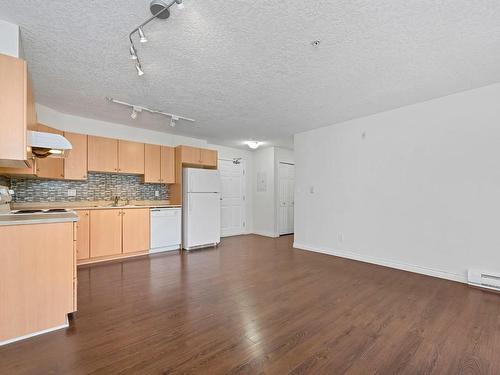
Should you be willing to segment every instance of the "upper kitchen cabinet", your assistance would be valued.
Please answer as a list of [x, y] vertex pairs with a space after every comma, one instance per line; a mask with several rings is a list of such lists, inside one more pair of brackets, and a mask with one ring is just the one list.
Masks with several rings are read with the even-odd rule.
[[65, 132], [64, 136], [72, 145], [72, 149], [69, 154], [64, 160], [64, 178], [68, 180], [87, 180], [87, 135]]
[[217, 166], [217, 151], [199, 148], [188, 146], [179, 146], [179, 150], [178, 155], [180, 155], [180, 163], [184, 164], [203, 167], [216, 168]]
[[[54, 158], [48, 157], [46, 158], [37, 158], [36, 167], [36, 176], [40, 178], [57, 179], [64, 179], [64, 159], [60, 158]], [[63, 135], [62, 131], [46, 126], [47, 125], [38, 124], [36, 131], [56, 134]]]
[[88, 170], [98, 172], [110, 172], [108, 173], [118, 172], [118, 140], [108, 138], [93, 136], [88, 136]]
[[173, 147], [155, 145], [145, 144], [145, 162], [144, 183], [158, 183], [171, 184], [175, 183], [175, 151]]
[[166, 146], [161, 146], [161, 182], [167, 184], [172, 184], [176, 182], [175, 175], [175, 148]]
[[145, 147], [144, 143], [139, 143], [130, 141], [118, 140], [118, 155], [119, 159], [118, 166], [118, 170], [120, 173], [141, 174], [145, 174]]
[[144, 183], [161, 183], [161, 161], [162, 147], [158, 145], [145, 144], [145, 162]]
[[23, 168], [30, 166], [27, 142], [27, 130], [33, 128], [36, 121], [36, 115], [34, 107], [34, 102], [28, 76], [27, 65], [24, 60], [1, 54], [0, 55], [0, 127], [2, 130], [2, 137], [0, 137], [0, 166], [4, 167]]
[[217, 167], [217, 162], [218, 154], [216, 150], [202, 149], [200, 149], [200, 157], [201, 163], [205, 166], [213, 167]]

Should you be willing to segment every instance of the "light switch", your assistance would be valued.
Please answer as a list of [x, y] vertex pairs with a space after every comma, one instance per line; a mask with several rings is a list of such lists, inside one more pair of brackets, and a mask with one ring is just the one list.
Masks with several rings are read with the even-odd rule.
[[159, 197], [159, 191], [155, 191], [155, 197]]

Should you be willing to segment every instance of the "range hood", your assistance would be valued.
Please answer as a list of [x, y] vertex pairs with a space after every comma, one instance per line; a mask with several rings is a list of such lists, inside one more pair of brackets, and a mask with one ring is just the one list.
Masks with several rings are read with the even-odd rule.
[[57, 158], [63, 158], [67, 156], [72, 148], [71, 143], [67, 139], [60, 135], [46, 132], [28, 131], [27, 134], [27, 143], [31, 148], [32, 154], [38, 158], [44, 158], [48, 157]]

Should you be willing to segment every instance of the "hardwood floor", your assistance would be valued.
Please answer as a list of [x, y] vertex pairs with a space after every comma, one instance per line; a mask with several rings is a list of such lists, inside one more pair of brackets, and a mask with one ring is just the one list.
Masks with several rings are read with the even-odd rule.
[[162, 254], [100, 265], [79, 268], [79, 309], [69, 328], [9, 345], [0, 348], [0, 374], [167, 374], [180, 373], [203, 374], [374, 374], [500, 374], [500, 295], [469, 288], [462, 284], [291, 248], [292, 236], [270, 239], [253, 235], [225, 239], [219, 248], [182, 254]]

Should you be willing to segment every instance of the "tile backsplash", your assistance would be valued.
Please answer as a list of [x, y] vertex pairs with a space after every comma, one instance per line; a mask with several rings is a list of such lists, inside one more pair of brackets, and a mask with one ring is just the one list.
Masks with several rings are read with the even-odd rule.
[[10, 186], [10, 181], [7, 177], [1, 176], [0, 177], [0, 185], [5, 186]]
[[[161, 184], [148, 184], [142, 183], [142, 176], [118, 174], [88, 173], [88, 181], [68, 181], [16, 178], [11, 178], [10, 183], [10, 187], [15, 193], [13, 197], [13, 201], [18, 203], [27, 202], [54, 202], [112, 200], [115, 196], [119, 196], [121, 200], [129, 199], [132, 200], [163, 200], [168, 199], [168, 186]], [[68, 196], [68, 190], [76, 190], [76, 196]], [[159, 197], [155, 196], [155, 191], [159, 191]], [[2, 177], [0, 177], [0, 184], [2, 184]]]

